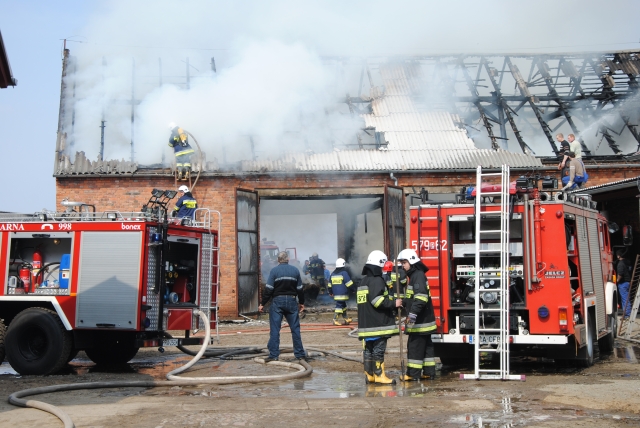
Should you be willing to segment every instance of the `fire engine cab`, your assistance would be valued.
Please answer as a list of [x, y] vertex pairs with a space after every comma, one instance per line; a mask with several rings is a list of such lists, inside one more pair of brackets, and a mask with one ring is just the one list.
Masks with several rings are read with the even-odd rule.
[[424, 203], [410, 208], [410, 242], [428, 268], [427, 277], [436, 313], [437, 334], [432, 335], [437, 354], [444, 364], [466, 364], [476, 359], [475, 379], [493, 375], [478, 369], [479, 352], [495, 352], [501, 361], [501, 370], [489, 370], [504, 379], [508, 376], [509, 353], [569, 360], [582, 366], [591, 366], [596, 352], [612, 352], [616, 331], [617, 289], [612, 281], [613, 269], [609, 231], [617, 228], [596, 210], [595, 202], [579, 194], [540, 189], [545, 180], [523, 177], [511, 181], [507, 167], [500, 173], [483, 173], [479, 168], [477, 185], [465, 189], [454, 203]]
[[[19, 374], [50, 374], [59, 370], [82, 349], [93, 362], [105, 364], [120, 364], [130, 361], [141, 347], [158, 347], [162, 353], [164, 346], [195, 345], [211, 338], [189, 337], [205, 326], [196, 314], [199, 310], [208, 316], [212, 330], [217, 332], [218, 250], [219, 213], [205, 208], [197, 209], [194, 219], [168, 219], [166, 213], [166, 203], [176, 195], [174, 191], [154, 190], [153, 196], [142, 212], [95, 212], [94, 206], [78, 203], [66, 203], [74, 208], [64, 213], [45, 211], [32, 215], [0, 214], [0, 277], [5, 279], [0, 294], [0, 363], [5, 357]], [[183, 337], [171, 338], [166, 333], [171, 330], [184, 331]], [[212, 218], [218, 227], [212, 229]]]

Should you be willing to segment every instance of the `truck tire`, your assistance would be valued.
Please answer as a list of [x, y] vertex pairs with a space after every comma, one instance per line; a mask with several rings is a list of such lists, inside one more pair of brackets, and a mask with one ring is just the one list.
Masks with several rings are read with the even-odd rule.
[[587, 368], [592, 366], [594, 362], [594, 357], [596, 353], [597, 340], [596, 339], [597, 337], [595, 331], [595, 322], [590, 322], [587, 333], [587, 344], [583, 347], [578, 350], [578, 354], [576, 358], [576, 365], [581, 368]]
[[18, 314], [12, 321], [7, 331], [5, 343], [7, 360], [11, 364], [12, 368], [22, 375], [49, 375], [57, 372], [65, 366], [73, 345], [73, 337], [71, 332], [67, 331], [56, 312], [43, 308], [36, 307], [26, 309]]
[[118, 343], [108, 347], [98, 347], [85, 349], [86, 355], [95, 363], [99, 365], [110, 366], [125, 364], [135, 357], [139, 349], [138, 347]]
[[610, 354], [614, 351], [615, 339], [615, 334], [617, 327], [617, 318], [615, 314], [609, 314], [608, 317], [609, 323], [608, 321], [610, 331], [607, 335], [598, 341], [599, 345], [599, 350], [604, 354]]
[[5, 345], [6, 327], [4, 323], [4, 320], [0, 319], [0, 364], [4, 361], [5, 357]]

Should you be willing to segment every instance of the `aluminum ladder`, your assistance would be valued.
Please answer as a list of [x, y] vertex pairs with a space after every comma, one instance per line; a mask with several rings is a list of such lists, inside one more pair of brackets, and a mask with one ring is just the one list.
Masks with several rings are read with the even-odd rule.
[[[474, 350], [474, 374], [460, 374], [461, 379], [525, 380], [523, 375], [510, 375], [509, 356], [509, 282], [509, 240], [510, 232], [509, 228], [510, 202], [510, 169], [508, 165], [503, 165], [500, 173], [482, 173], [482, 167], [478, 165], [476, 178], [475, 215], [476, 226], [475, 237], [475, 296], [474, 312], [475, 330], [474, 335], [469, 337], [469, 342], [473, 342]], [[482, 353], [493, 353], [498, 355], [500, 367], [497, 369], [480, 367]], [[499, 308], [493, 307], [485, 307], [480, 296], [491, 292], [498, 292]], [[493, 191], [482, 191], [483, 178], [493, 178], [500, 177], [500, 189]], [[500, 211], [490, 211], [482, 209], [486, 197], [500, 197]], [[499, 288], [481, 288], [481, 278], [486, 275], [497, 277], [500, 284]], [[483, 316], [488, 313], [499, 314], [499, 327], [485, 327]], [[482, 242], [489, 233], [494, 235], [499, 233], [500, 238], [499, 251], [493, 245]], [[482, 218], [499, 218], [500, 224], [498, 229], [488, 229], [482, 222]], [[487, 257], [495, 258], [498, 252], [500, 260], [498, 267], [482, 268]], [[498, 342], [485, 344], [480, 340], [483, 337], [498, 336]]]
[[[624, 339], [640, 343], [640, 341], [637, 337], [633, 338], [633, 330], [640, 303], [640, 272], [639, 268], [640, 260], [640, 255], [637, 254], [630, 283], [628, 299], [624, 308], [623, 306], [623, 315], [622, 315], [618, 334]], [[624, 318], [625, 309], [631, 305], [631, 312], [629, 318]]]

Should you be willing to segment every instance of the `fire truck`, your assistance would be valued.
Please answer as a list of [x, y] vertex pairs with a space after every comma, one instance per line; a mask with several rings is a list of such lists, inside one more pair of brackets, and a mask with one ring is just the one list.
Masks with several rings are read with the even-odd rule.
[[[596, 204], [588, 196], [554, 190], [557, 184], [547, 177], [522, 177], [510, 180], [508, 165], [500, 172], [483, 173], [479, 167], [476, 185], [464, 189], [452, 203], [425, 203], [409, 208], [410, 242], [428, 268], [427, 277], [436, 313], [437, 333], [432, 336], [437, 354], [444, 364], [466, 364], [476, 360], [474, 378], [509, 378], [509, 354], [545, 357], [581, 366], [590, 366], [598, 352], [612, 352], [616, 332], [617, 290], [613, 280], [612, 250], [609, 233], [618, 229], [596, 210]], [[491, 353], [500, 363], [500, 369], [482, 370], [480, 353]]]
[[[95, 206], [63, 200], [68, 209], [64, 213], [45, 211], [30, 215], [0, 214], [0, 276], [6, 281], [0, 291], [0, 363], [4, 356], [19, 374], [47, 375], [60, 370], [81, 350], [97, 364], [123, 364], [133, 359], [140, 347], [158, 347], [161, 353], [165, 346], [198, 345], [211, 338], [193, 337], [194, 332], [205, 327], [196, 312], [205, 313], [217, 335], [217, 307], [219, 284], [218, 266], [220, 214], [205, 208], [198, 208], [193, 219], [169, 219], [165, 205], [176, 195], [175, 191], [154, 189], [152, 196], [141, 212], [95, 211]], [[167, 331], [185, 332], [171, 338]]]

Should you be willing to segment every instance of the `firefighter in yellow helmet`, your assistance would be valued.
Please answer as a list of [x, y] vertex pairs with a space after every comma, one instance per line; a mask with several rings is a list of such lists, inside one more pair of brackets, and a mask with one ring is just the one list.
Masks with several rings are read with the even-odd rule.
[[173, 122], [168, 125], [171, 131], [171, 135], [169, 141], [169, 146], [173, 148], [176, 159], [176, 168], [179, 180], [188, 180], [191, 170], [191, 157], [194, 151], [190, 145], [189, 145], [187, 133]]

